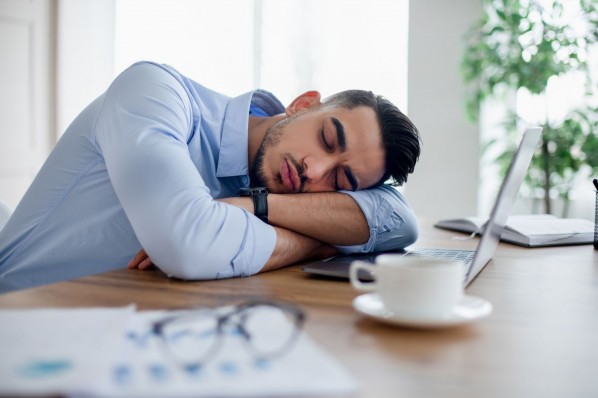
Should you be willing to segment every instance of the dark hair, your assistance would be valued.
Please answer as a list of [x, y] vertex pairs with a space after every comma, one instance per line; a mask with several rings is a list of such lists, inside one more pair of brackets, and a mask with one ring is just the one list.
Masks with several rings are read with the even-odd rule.
[[385, 98], [369, 91], [359, 90], [346, 90], [333, 95], [327, 98], [321, 103], [325, 106], [333, 106], [351, 109], [360, 106], [365, 106], [373, 109], [376, 113], [381, 131], [383, 148], [385, 153], [385, 174], [377, 185], [381, 184], [392, 178], [392, 185], [401, 185], [407, 181], [408, 174], [412, 173], [420, 154], [420, 138], [418, 130], [408, 117], [404, 114], [393, 104]]

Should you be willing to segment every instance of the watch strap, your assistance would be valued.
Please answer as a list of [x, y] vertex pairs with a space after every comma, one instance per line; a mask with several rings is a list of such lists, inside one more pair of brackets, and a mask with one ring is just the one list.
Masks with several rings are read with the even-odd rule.
[[254, 206], [254, 215], [261, 219], [264, 222], [268, 223], [268, 205], [267, 198], [268, 192], [265, 187], [256, 187], [252, 188], [239, 188], [239, 196], [251, 196]]
[[253, 194], [252, 197], [254, 204], [254, 214], [264, 222], [268, 223], [268, 210], [267, 191], [263, 192], [258, 192]]

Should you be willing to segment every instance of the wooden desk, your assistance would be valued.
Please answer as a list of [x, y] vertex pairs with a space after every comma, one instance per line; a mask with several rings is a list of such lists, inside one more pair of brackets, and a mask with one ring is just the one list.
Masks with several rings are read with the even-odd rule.
[[[306, 332], [343, 363], [362, 384], [358, 397], [598, 397], [598, 253], [590, 245], [540, 249], [526, 249], [502, 243], [494, 259], [467, 290], [467, 294], [484, 297], [493, 304], [494, 310], [490, 317], [471, 325], [454, 329], [427, 331], [396, 328], [371, 321], [352, 309], [351, 301], [358, 294], [347, 282], [309, 277], [296, 266], [248, 278], [202, 282], [185, 282], [167, 279], [160, 271], [143, 271], [121, 270], [0, 296], [0, 308], [119, 306], [135, 303], [139, 309], [159, 309], [221, 304], [256, 296], [287, 300], [300, 304], [307, 312]], [[424, 223], [418, 246], [473, 247], [476, 242], [451, 241], [453, 233], [436, 229]]]

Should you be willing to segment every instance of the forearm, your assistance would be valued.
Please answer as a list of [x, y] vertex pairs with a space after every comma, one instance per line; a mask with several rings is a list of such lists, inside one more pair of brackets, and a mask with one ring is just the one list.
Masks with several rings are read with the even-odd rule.
[[322, 258], [329, 257], [337, 253], [336, 248], [320, 241], [283, 228], [275, 227], [277, 239], [275, 248], [270, 258], [260, 272], [270, 271], [276, 269], [304, 260], [314, 258]]
[[269, 216], [270, 224], [288, 229], [333, 245], [350, 245], [361, 244], [368, 241], [370, 234], [368, 223], [358, 204], [348, 195], [341, 193], [312, 193], [287, 195], [273, 194], [268, 196]]
[[[284, 228], [332, 245], [351, 245], [362, 244], [368, 241], [370, 234], [368, 223], [360, 207], [351, 196], [341, 193], [332, 192], [328, 193], [280, 194], [268, 194], [268, 218], [271, 225]], [[226, 202], [253, 212], [253, 203], [251, 198], [244, 197], [221, 198], [219, 201]]]

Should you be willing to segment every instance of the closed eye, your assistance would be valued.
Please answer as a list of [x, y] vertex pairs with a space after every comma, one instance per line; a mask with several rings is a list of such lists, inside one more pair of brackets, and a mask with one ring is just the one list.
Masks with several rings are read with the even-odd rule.
[[[336, 191], [343, 190], [350, 190], [355, 191], [357, 187], [356, 183], [352, 179], [353, 177], [347, 167], [343, 167], [345, 168], [340, 168], [335, 170], [334, 175], [334, 188]], [[339, 182], [339, 177], [343, 183], [342, 182], [342, 186]], [[349, 187], [345, 184], [348, 182], [349, 183]]]
[[332, 149], [332, 145], [327, 141], [325, 134], [324, 129], [322, 129], [320, 134], [322, 143], [324, 147], [327, 152], [331, 152], [333, 148]]
[[338, 181], [338, 170], [336, 170], [334, 174], [334, 187], [335, 191], [338, 191], [344, 189], [340, 187]]
[[[347, 190], [356, 191], [359, 185], [357, 180], [354, 175], [350, 167], [345, 166], [340, 169], [335, 170], [334, 177], [334, 184], [335, 190]], [[340, 173], [344, 173], [341, 176], [343, 183], [340, 187], [339, 181], [339, 177]], [[346, 186], [348, 182], [349, 186]]]

